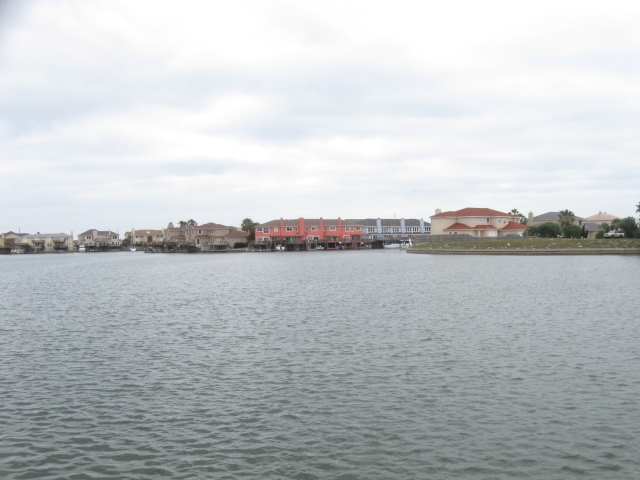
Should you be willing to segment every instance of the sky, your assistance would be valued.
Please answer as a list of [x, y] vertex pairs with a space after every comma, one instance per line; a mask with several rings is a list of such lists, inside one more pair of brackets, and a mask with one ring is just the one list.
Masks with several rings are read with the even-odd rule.
[[80, 233], [93, 228], [123, 232], [135, 228], [163, 228], [184, 219], [238, 226], [245, 217], [260, 223], [279, 218], [428, 218], [436, 212], [472, 207], [540, 214], [567, 209], [584, 218], [605, 211], [622, 217], [635, 216], [640, 192], [640, 2], [634, 1], [449, 1], [184, 1], [0, 0], [0, 231]]

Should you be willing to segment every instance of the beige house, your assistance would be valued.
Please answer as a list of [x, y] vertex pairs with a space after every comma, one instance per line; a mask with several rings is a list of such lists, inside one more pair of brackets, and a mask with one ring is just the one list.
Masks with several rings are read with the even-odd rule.
[[43, 253], [73, 251], [73, 234], [59, 233], [45, 233], [29, 234], [8, 232], [0, 236], [0, 245], [4, 253]]
[[247, 243], [249, 234], [233, 226], [227, 226], [211, 222], [199, 226], [196, 221], [177, 228], [171, 222], [164, 231], [164, 241], [168, 244], [187, 246], [194, 247], [199, 250], [203, 251], [220, 250], [233, 248], [236, 243]]
[[[539, 226], [545, 223], [551, 222], [560, 224], [560, 212], [548, 212], [534, 217], [532, 212], [529, 212], [528, 222], [527, 222], [529, 226]], [[582, 218], [583, 217], [574, 216], [573, 225], [582, 227], [586, 219]]]
[[121, 243], [118, 233], [109, 230], [105, 231], [99, 231], [95, 229], [90, 229], [78, 235], [78, 239], [77, 239], [79, 248], [96, 249], [111, 249], [120, 248]]
[[611, 224], [612, 221], [616, 220], [620, 220], [623, 218], [604, 212], [599, 212], [598, 214], [590, 216], [585, 218], [585, 222], [595, 223], [602, 224], [606, 223]]
[[164, 239], [164, 231], [157, 229], [132, 229], [132, 231], [125, 233], [126, 238], [128, 238], [132, 245], [153, 245], [162, 244]]
[[601, 231], [604, 224], [610, 224], [615, 220], [619, 220], [622, 218], [617, 216], [603, 212], [599, 212], [598, 214], [585, 218], [585, 227], [588, 233], [588, 238], [595, 238], [599, 231]]
[[464, 208], [463, 210], [442, 212], [438, 208], [435, 215], [431, 217], [431, 235], [444, 235], [467, 234], [476, 237], [489, 237], [522, 236], [527, 227], [525, 224], [520, 223], [520, 216], [514, 215], [487, 208]]

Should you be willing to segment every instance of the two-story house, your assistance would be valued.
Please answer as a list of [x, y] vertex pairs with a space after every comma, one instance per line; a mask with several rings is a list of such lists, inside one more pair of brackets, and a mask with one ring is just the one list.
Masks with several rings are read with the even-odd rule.
[[467, 234], [474, 237], [500, 237], [513, 235], [522, 236], [527, 227], [525, 224], [520, 223], [520, 216], [502, 212], [487, 208], [465, 208], [460, 210], [443, 212], [438, 208], [435, 215], [431, 216], [431, 235], [444, 235]]
[[200, 225], [196, 222], [190, 222], [176, 228], [171, 222], [164, 231], [164, 241], [167, 245], [171, 245], [191, 247], [197, 250], [206, 251], [221, 250], [233, 248], [238, 243], [247, 243], [249, 234], [233, 226], [228, 226], [211, 222]]
[[110, 230], [104, 231], [100, 231], [96, 229], [90, 229], [78, 235], [77, 241], [80, 249], [93, 250], [100, 250], [119, 249], [121, 244], [119, 234]]

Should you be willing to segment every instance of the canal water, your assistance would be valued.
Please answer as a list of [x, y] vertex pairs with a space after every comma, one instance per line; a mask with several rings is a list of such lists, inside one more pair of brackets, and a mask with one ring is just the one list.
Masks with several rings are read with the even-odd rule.
[[640, 258], [625, 256], [494, 257], [411, 255], [396, 251], [328, 251], [225, 254], [176, 254], [112, 253], [0, 256], [0, 478], [7, 479], [508, 479], [631, 479], [640, 477]]

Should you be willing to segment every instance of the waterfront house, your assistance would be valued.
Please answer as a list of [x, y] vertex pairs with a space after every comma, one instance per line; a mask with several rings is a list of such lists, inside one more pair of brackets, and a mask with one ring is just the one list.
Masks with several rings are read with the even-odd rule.
[[206, 251], [221, 250], [233, 248], [237, 243], [247, 243], [249, 234], [233, 226], [228, 226], [211, 222], [200, 225], [196, 222], [190, 222], [176, 228], [171, 222], [164, 231], [164, 242], [168, 245], [190, 248], [202, 251]]
[[328, 219], [321, 218], [315, 219], [305, 219], [301, 217], [297, 219], [284, 219], [274, 220], [255, 226], [255, 244], [267, 248], [285, 248], [291, 250], [327, 248], [335, 249], [357, 246], [361, 245], [363, 227], [358, 220]]
[[436, 210], [436, 214], [431, 217], [431, 235], [444, 235], [467, 234], [473, 237], [488, 237], [521, 236], [528, 227], [520, 222], [520, 216], [502, 212], [487, 208], [473, 208], [469, 207], [460, 210], [443, 212], [439, 209]]
[[43, 253], [73, 251], [73, 234], [61, 233], [39, 233], [33, 234], [8, 232], [1, 235], [0, 247], [2, 248], [3, 253]]
[[132, 231], [125, 233], [125, 237], [129, 239], [132, 245], [146, 246], [151, 245], [159, 245], [163, 243], [164, 238], [164, 234], [163, 230], [157, 229], [132, 229]]
[[430, 224], [420, 219], [326, 219], [322, 218], [314, 219], [306, 219], [301, 217], [297, 219], [284, 219], [274, 220], [255, 226], [255, 244], [260, 247], [271, 249], [304, 250], [325, 249], [358, 248], [370, 246], [377, 242], [381, 244], [385, 239], [409, 237], [415, 235], [429, 233]]
[[422, 218], [418, 219], [384, 219], [378, 218], [376, 219], [369, 219], [359, 220], [360, 224], [364, 226], [363, 233], [365, 239], [399, 239], [412, 237], [420, 235], [427, 235], [431, 233], [431, 223], [425, 222]]
[[84, 246], [85, 250], [102, 250], [119, 249], [121, 244], [119, 234], [110, 230], [104, 231], [100, 231], [96, 229], [90, 229], [78, 235], [78, 246], [80, 247]]
[[17, 233], [10, 231], [0, 235], [0, 253], [9, 253], [16, 252], [16, 249], [23, 253], [30, 248], [28, 241], [24, 238], [30, 234], [26, 233]]

